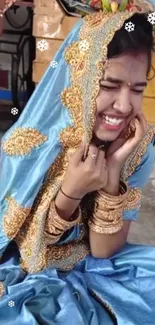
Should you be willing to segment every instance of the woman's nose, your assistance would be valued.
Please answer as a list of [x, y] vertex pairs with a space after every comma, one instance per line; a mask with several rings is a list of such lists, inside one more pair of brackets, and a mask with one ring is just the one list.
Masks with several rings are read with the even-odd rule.
[[130, 90], [128, 89], [124, 89], [122, 90], [121, 90], [117, 93], [114, 104], [113, 103], [113, 108], [118, 111], [122, 113], [123, 114], [129, 114], [131, 112], [132, 108], [130, 97]]

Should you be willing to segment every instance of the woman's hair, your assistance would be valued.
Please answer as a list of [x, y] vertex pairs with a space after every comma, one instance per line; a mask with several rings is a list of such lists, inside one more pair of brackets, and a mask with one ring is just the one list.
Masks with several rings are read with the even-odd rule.
[[[154, 49], [153, 31], [153, 27], [150, 22], [149, 22], [146, 14], [141, 14], [135, 13], [130, 19], [126, 20], [124, 24], [121, 28], [121, 29], [116, 32], [111, 42], [109, 43], [108, 48], [108, 59], [126, 53], [139, 53], [143, 52], [147, 53], [148, 57], [148, 67], [147, 76], [149, 73], [151, 68], [151, 64], [152, 52]], [[134, 24], [134, 31], [128, 32], [125, 28], [125, 24], [127, 23], [130, 22]]]

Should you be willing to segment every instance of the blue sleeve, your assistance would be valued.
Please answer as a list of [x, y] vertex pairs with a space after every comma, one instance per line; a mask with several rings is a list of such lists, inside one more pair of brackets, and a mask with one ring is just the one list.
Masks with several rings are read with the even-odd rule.
[[[144, 154], [142, 158], [141, 163], [136, 169], [134, 173], [129, 177], [128, 182], [129, 188], [134, 189], [134, 188], [143, 189], [144, 186], [148, 183], [149, 179], [155, 160], [155, 151], [152, 143], [150, 143], [147, 148], [147, 150], [145, 154]], [[139, 213], [139, 206], [137, 206], [137, 208], [129, 210], [125, 210], [123, 213], [123, 219], [126, 220], [136, 221], [138, 219]]]

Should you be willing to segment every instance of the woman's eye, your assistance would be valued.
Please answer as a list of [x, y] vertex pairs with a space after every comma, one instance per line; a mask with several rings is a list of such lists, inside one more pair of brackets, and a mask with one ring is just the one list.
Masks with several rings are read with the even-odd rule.
[[140, 90], [132, 89], [133, 92], [138, 93], [143, 93], [144, 91], [145, 90]]
[[114, 90], [118, 88], [116, 87], [112, 87], [104, 85], [100, 85], [101, 88], [107, 90]]

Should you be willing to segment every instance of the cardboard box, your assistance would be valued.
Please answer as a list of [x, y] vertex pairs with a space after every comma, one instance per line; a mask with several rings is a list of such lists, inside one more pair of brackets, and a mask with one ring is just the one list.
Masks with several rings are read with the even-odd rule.
[[66, 16], [58, 16], [54, 17], [54, 18], [49, 15], [34, 15], [33, 28], [33, 35], [36, 37], [48, 38], [55, 39], [64, 40], [72, 29], [79, 19], [79, 18], [72, 17]]
[[57, 16], [63, 15], [63, 11], [60, 6], [56, 0], [34, 0], [34, 4], [35, 8], [34, 9], [34, 13], [36, 14], [51, 15], [52, 17]]
[[35, 83], [39, 83], [39, 82], [44, 74], [49, 65], [49, 63], [45, 62], [46, 63], [41, 62], [37, 62], [36, 59], [33, 63], [33, 80]]
[[[60, 47], [62, 45], [63, 41], [61, 40], [43, 39], [41, 38], [36, 38], [36, 61], [41, 62], [45, 62], [50, 63], [50, 62], [53, 58]], [[48, 48], [44, 50], [42, 50], [42, 47], [45, 43], [45, 48]]]

